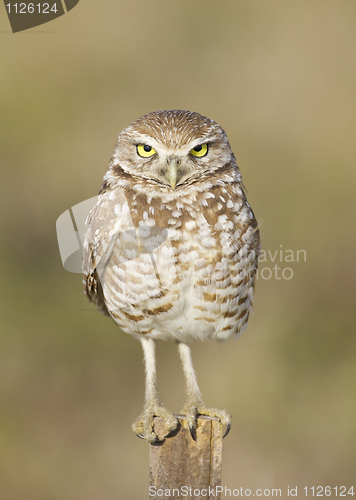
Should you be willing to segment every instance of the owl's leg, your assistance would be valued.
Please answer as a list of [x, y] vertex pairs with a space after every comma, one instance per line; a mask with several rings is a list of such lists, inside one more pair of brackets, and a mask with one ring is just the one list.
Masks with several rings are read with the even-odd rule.
[[178, 425], [177, 419], [166, 408], [162, 406], [158, 398], [156, 386], [155, 346], [154, 340], [148, 338], [142, 337], [141, 342], [144, 354], [146, 377], [145, 402], [143, 413], [139, 417], [132, 425], [132, 430], [140, 437], [151, 443], [159, 441], [153, 430], [155, 416], [162, 418], [165, 422], [168, 434], [176, 429]]
[[204, 415], [219, 418], [222, 424], [225, 428], [224, 438], [227, 435], [231, 427], [231, 416], [227, 411], [211, 407], [204, 404], [197, 382], [196, 375], [193, 367], [190, 348], [187, 344], [181, 342], [177, 344], [181, 360], [186, 383], [187, 399], [181, 413], [187, 416], [187, 421], [192, 438], [196, 441], [196, 419], [198, 415]]

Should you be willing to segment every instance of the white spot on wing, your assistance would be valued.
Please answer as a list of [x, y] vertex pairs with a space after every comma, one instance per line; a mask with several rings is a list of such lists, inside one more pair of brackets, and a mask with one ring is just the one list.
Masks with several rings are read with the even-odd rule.
[[196, 227], [196, 223], [195, 220], [191, 220], [187, 222], [186, 221], [185, 228], [189, 231], [190, 231]]

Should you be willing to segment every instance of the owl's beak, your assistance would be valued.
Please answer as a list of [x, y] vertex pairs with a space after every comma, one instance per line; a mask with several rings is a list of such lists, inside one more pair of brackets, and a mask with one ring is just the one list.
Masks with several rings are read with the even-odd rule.
[[172, 188], [173, 189], [174, 189], [177, 183], [178, 177], [178, 173], [180, 162], [180, 160], [174, 159], [170, 159], [167, 163], [167, 172], [166, 176], [169, 181]]

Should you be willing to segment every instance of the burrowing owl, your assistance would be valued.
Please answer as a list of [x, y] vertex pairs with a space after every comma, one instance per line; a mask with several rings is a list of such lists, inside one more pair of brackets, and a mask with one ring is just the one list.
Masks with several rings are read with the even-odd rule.
[[219, 417], [227, 435], [231, 425], [231, 417], [226, 411], [206, 406], [201, 397], [192, 363], [189, 344], [193, 340], [224, 340], [240, 333], [246, 327], [252, 304], [259, 249], [259, 233], [256, 220], [245, 196], [240, 173], [225, 132], [216, 122], [193, 112], [176, 110], [153, 112], [140, 118], [121, 132], [102, 184], [97, 203], [88, 216], [84, 248], [83, 267], [85, 293], [101, 312], [112, 317], [122, 330], [140, 340], [143, 347], [146, 371], [145, 410], [133, 425], [133, 431], [151, 443], [157, 440], [153, 424], [155, 415], [165, 420], [168, 435], [177, 427], [177, 420], [159, 401], [156, 388], [155, 339], [172, 339], [177, 342], [187, 386], [187, 400], [181, 413], [186, 415], [193, 439], [196, 435], [196, 415], [206, 415]]

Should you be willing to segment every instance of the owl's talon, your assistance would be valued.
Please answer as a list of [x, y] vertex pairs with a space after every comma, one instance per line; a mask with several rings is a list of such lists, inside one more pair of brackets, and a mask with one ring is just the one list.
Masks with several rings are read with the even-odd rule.
[[229, 431], [230, 433], [231, 426], [231, 422], [228, 422], [226, 425], [226, 429], [224, 435], [221, 437], [224, 438], [228, 435]]
[[143, 435], [139, 433], [136, 433], [137, 437], [142, 438], [140, 439], [145, 439]]
[[154, 446], [159, 444], [163, 443], [164, 439], [162, 440], [160, 440], [156, 435], [156, 438], [152, 441], [149, 443]]
[[229, 432], [231, 428], [231, 417], [229, 413], [225, 410], [214, 408], [206, 405], [200, 401], [198, 403], [195, 399], [193, 403], [189, 402], [189, 403], [185, 405], [181, 412], [182, 414], [186, 415], [187, 419], [187, 423], [192, 437], [195, 442], [197, 440], [196, 431], [196, 417], [200, 415], [205, 416], [215, 417], [219, 419], [223, 427], [225, 427], [225, 432], [223, 437], [226, 437]]
[[165, 439], [168, 438], [174, 437], [179, 431], [181, 427], [181, 426], [178, 420], [178, 424], [177, 427], [169, 431], [169, 432], [165, 437]]
[[194, 426], [189, 426], [190, 433], [193, 440], [195, 441], [197, 440], [196, 431], [196, 427]]

